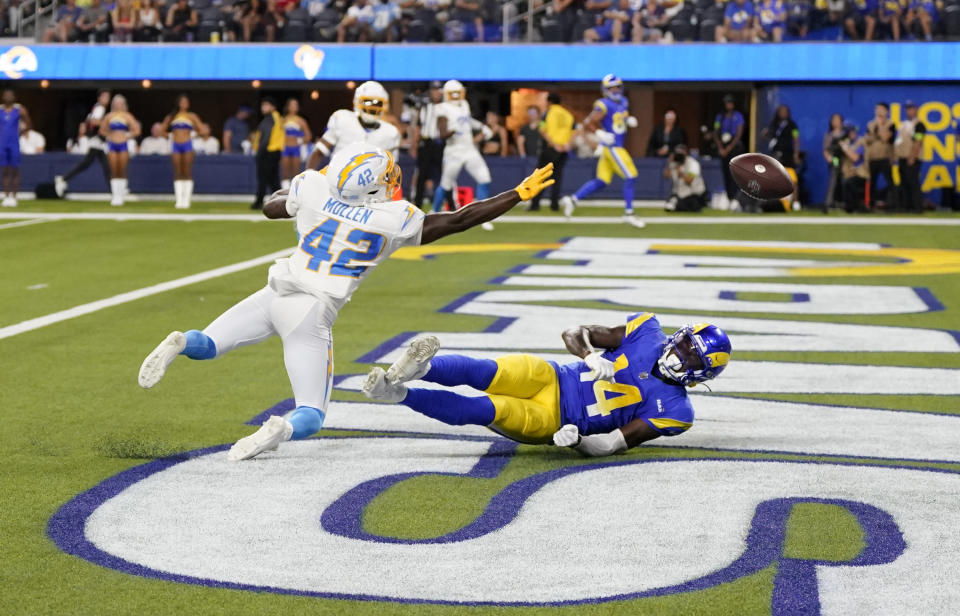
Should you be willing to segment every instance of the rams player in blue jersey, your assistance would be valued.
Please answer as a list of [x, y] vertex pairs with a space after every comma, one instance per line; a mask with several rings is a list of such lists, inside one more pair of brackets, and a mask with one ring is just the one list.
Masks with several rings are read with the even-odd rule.
[[642, 222], [633, 217], [633, 206], [634, 186], [637, 175], [637, 170], [630, 155], [623, 145], [628, 127], [635, 127], [637, 123], [636, 119], [630, 115], [628, 102], [623, 95], [623, 82], [616, 76], [610, 73], [601, 81], [603, 97], [595, 102], [592, 110], [583, 123], [584, 129], [595, 133], [600, 143], [600, 152], [595, 178], [588, 181], [572, 196], [566, 196], [561, 199], [565, 216], [570, 217], [576, 206], [578, 201], [603, 188], [611, 182], [614, 174], [623, 178], [623, 194], [625, 205], [624, 217], [626, 221], [637, 226], [642, 226]]
[[[425, 415], [451, 425], [483, 425], [513, 440], [530, 444], [549, 444], [572, 447], [588, 456], [612, 455], [658, 437], [679, 435], [691, 426], [695, 416], [685, 388], [716, 377], [730, 361], [731, 345], [727, 335], [713, 324], [686, 325], [667, 338], [652, 312], [630, 315], [626, 324], [617, 327], [583, 326], [562, 333], [567, 350], [583, 360], [561, 366], [528, 354], [504, 356], [496, 360], [476, 359], [458, 355], [435, 356], [440, 344], [435, 336], [421, 336], [413, 340], [403, 356], [386, 371], [379, 367], [372, 369], [362, 389], [369, 398], [401, 403]], [[479, 397], [464, 396], [450, 391], [409, 388], [403, 383], [419, 379], [447, 386], [468, 385], [487, 394]]]

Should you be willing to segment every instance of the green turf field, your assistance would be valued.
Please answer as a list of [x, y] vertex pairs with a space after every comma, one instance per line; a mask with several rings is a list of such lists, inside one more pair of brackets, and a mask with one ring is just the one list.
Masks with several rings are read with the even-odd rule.
[[[0, 612], [12, 614], [482, 614], [745, 614], [798, 613], [791, 608], [850, 614], [845, 597], [922, 595], [914, 613], [950, 613], [959, 609], [954, 581], [960, 516], [956, 482], [960, 461], [936, 448], [958, 437], [960, 355], [945, 336], [936, 351], [920, 345], [910, 351], [794, 350], [782, 333], [771, 337], [778, 350], [737, 350], [737, 328], [730, 328], [735, 361], [754, 361], [759, 374], [776, 374], [775, 366], [794, 363], [875, 368], [877, 391], [819, 377], [829, 391], [776, 389], [726, 390], [716, 385], [727, 406], [708, 409], [688, 435], [659, 440], [614, 459], [627, 465], [590, 471], [602, 490], [670, 504], [676, 515], [656, 521], [623, 509], [603, 527], [591, 527], [593, 505], [558, 484], [546, 487], [521, 509], [514, 527], [527, 528], [530, 512], [545, 510], [583, 521], [578, 541], [535, 525], [538, 535], [498, 546], [496, 533], [484, 539], [492, 545], [458, 558], [463, 584], [480, 588], [470, 598], [438, 589], [437, 605], [403, 589], [406, 572], [369, 563], [371, 589], [393, 587], [389, 599], [359, 584], [298, 594], [284, 587], [283, 569], [273, 570], [270, 584], [224, 574], [226, 582], [280, 588], [277, 592], [224, 588], [133, 575], [62, 552], [47, 525], [63, 504], [121, 472], [161, 458], [231, 443], [253, 429], [244, 423], [291, 395], [277, 338], [208, 363], [177, 362], [157, 389], [144, 392], [135, 381], [141, 360], [171, 329], [201, 329], [232, 304], [260, 288], [266, 280], [266, 263], [19, 332], [11, 328], [54, 313], [291, 248], [295, 239], [289, 222], [72, 219], [3, 228], [34, 213], [118, 212], [97, 203], [23, 203], [21, 219], [0, 219], [0, 410], [2, 470], [0, 474], [0, 585], [4, 598]], [[588, 209], [583, 216], [611, 216], [609, 224], [503, 223], [492, 233], [476, 230], [444, 240], [442, 255], [391, 259], [371, 274], [342, 312], [334, 330], [337, 374], [364, 375], [371, 363], [356, 361], [402, 332], [481, 332], [497, 317], [437, 311], [470, 293], [509, 289], [537, 291], [525, 273], [511, 286], [498, 279], [519, 265], [562, 265], [574, 262], [540, 257], [545, 246], [560, 247], [567, 238], [640, 238], [780, 242], [777, 252], [754, 248], [659, 246], [659, 254], [844, 261], [851, 267], [887, 263], [884, 275], [739, 276], [722, 281], [922, 289], [928, 309], [870, 314], [743, 312], [684, 308], [684, 296], [614, 305], [589, 296], [518, 303], [577, 309], [709, 314], [722, 327], [724, 318], [917, 328], [937, 332], [960, 330], [960, 271], [958, 226], [934, 225], [781, 224], [776, 216], [764, 224], [697, 224], [697, 217], [663, 218], [641, 230], [616, 222], [616, 209]], [[599, 462], [551, 447], [518, 446], [492, 476], [424, 474], [395, 484], [373, 498], [362, 512], [362, 530], [376, 537], [421, 541], [454, 533], [486, 515], [499, 493], [525, 479]], [[642, 596], [650, 562], [614, 553], [607, 562], [566, 546], [621, 543], [626, 537], [642, 537], [647, 550], [662, 550], [663, 577], [682, 585], [685, 564], [697, 561], [655, 538], [670, 533], [688, 547], [702, 545], [709, 564], [741, 551], [750, 526], [778, 519], [781, 527], [754, 529], [777, 553], [713, 582], [647, 596], [616, 598], [634, 585]], [[442, 468], [460, 468], [477, 444], [385, 422], [380, 430], [332, 427], [307, 443], [322, 477], [326, 447], [348, 457], [350, 438], [366, 447], [380, 434], [390, 438], [379, 468], [386, 475], [404, 450], [398, 434], [414, 432]], [[708, 516], [710, 506], [686, 501], [682, 489], [645, 479], [689, 467], [704, 490], [722, 489], [738, 522], [731, 545], [698, 533], [695, 516]], [[772, 437], [787, 418], [764, 408], [771, 399], [810, 405], [811, 414], [837, 423], [810, 422]], [[888, 252], [810, 252], [788, 241], [888, 244]], [[736, 515], [734, 504], [777, 501], [786, 508], [784, 518]], [[484, 575], [509, 577], [511, 566], [526, 571], [529, 598], [510, 586], [484, 588]], [[904, 564], [924, 581], [901, 590], [882, 570]], [[416, 570], [443, 556], [413, 544], [402, 569]], [[745, 302], [782, 302], [788, 292], [742, 291], [735, 298]], [[199, 204], [191, 213], [250, 213], [242, 204]], [[123, 213], [173, 213], [168, 203], [129, 205]], [[333, 391], [334, 404], [366, 400], [342, 387]], [[560, 601], [570, 591], [570, 606], [546, 606], [553, 586]], [[537, 586], [536, 567], [560, 572]], [[229, 562], [226, 556], [198, 551], [196, 559]], [[322, 572], [331, 555], [317, 552], [313, 565]], [[911, 260], [922, 265], [906, 275], [894, 270]], [[455, 555], [468, 546], [452, 543], [437, 546]], [[924, 249], [902, 258], [893, 249]], [[253, 467], [271, 472], [269, 456]], [[844, 473], [861, 473], [861, 489]], [[913, 293], [889, 291], [890, 302]], [[223, 525], [231, 521], [231, 508], [224, 504]], [[671, 482], [693, 481], [685, 470]], [[560, 353], [545, 344], [530, 351]], [[216, 492], [216, 476], [202, 489]]]

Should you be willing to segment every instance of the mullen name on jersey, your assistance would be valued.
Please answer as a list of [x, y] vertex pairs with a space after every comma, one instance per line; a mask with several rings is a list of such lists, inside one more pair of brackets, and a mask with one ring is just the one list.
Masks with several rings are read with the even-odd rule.
[[364, 224], [369, 220], [373, 213], [373, 210], [362, 207], [354, 207], [330, 197], [323, 207], [323, 211], [337, 216], [347, 220]]

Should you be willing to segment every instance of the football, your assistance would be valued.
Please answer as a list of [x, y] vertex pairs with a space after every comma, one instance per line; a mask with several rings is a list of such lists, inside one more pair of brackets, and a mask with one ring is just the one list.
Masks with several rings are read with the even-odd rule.
[[757, 153], [746, 153], [733, 158], [730, 162], [730, 171], [738, 186], [747, 194], [758, 199], [767, 200], [781, 199], [792, 194], [794, 190], [794, 184], [783, 165], [772, 157]]

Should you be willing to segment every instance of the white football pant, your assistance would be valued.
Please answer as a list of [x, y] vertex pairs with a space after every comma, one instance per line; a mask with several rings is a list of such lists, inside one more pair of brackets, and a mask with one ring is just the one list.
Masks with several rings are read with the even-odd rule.
[[440, 187], [449, 192], [455, 188], [457, 179], [462, 169], [466, 168], [469, 175], [479, 184], [486, 184], [491, 182], [491, 175], [486, 163], [479, 151], [472, 147], [464, 148], [460, 147], [444, 148]]

